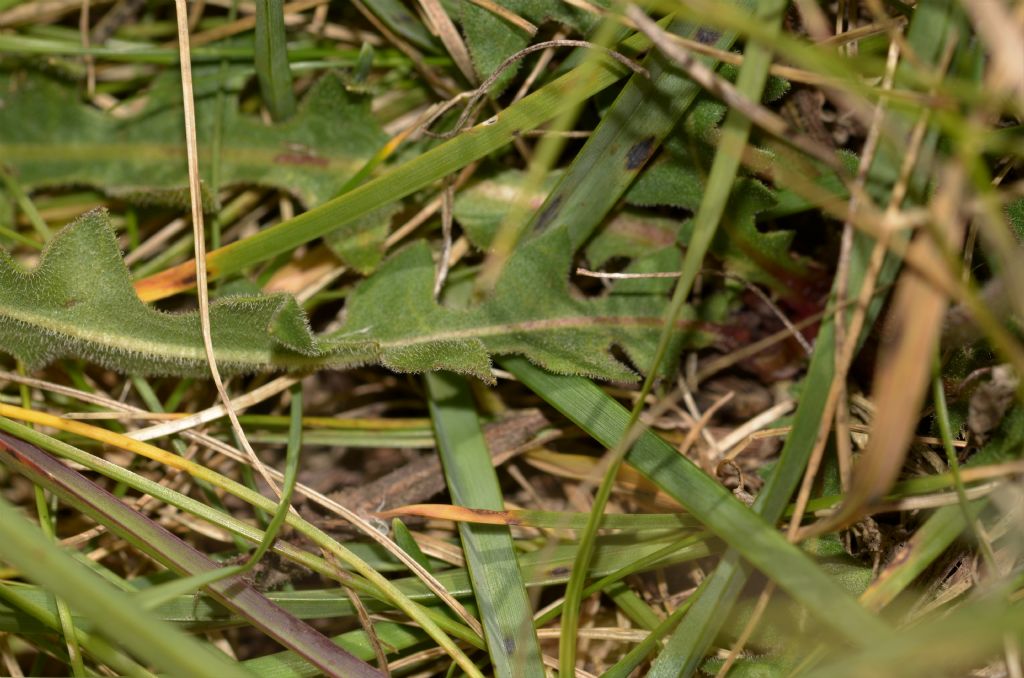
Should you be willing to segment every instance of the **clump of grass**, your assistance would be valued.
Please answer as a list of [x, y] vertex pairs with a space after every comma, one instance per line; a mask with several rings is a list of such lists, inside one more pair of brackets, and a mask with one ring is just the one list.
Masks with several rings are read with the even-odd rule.
[[485, 675], [904, 674], [1021, 672], [1017, 518], [1022, 443], [1019, 238], [1024, 202], [1020, 199], [1021, 32], [1011, 3], [795, 2], [745, 0], [723, 3], [400, 2], [199, 4], [38, 5], [0, 2], [0, 350], [0, 562], [0, 657], [8, 674]]

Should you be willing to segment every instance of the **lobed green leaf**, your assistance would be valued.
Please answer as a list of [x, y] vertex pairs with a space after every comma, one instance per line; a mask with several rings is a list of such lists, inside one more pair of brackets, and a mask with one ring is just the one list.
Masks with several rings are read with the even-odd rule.
[[[564, 232], [554, 231], [523, 246], [511, 260], [491, 297], [472, 309], [459, 310], [442, 307], [432, 297], [434, 266], [427, 244], [419, 242], [397, 253], [355, 290], [348, 305], [346, 323], [333, 334], [314, 336], [305, 316], [293, 298], [285, 294], [225, 296], [211, 304], [210, 319], [218, 366], [226, 373], [344, 367], [377, 362], [402, 373], [445, 369], [491, 381], [491, 354], [520, 354], [555, 372], [609, 379], [632, 379], [635, 373], [610, 355], [612, 345], [621, 345], [637, 364], [647, 365], [660, 325], [665, 295], [630, 292], [583, 300], [570, 294], [567, 275], [571, 255]], [[82, 358], [121, 372], [202, 376], [208, 372], [197, 313], [165, 313], [147, 306], [136, 297], [106, 213], [94, 210], [64, 229], [51, 241], [36, 269], [27, 272], [7, 254], [0, 252], [0, 349], [35, 369], [64, 356]], [[702, 339], [702, 333], [690, 332], [691, 340]]]
[[[134, 202], [188, 205], [187, 174], [183, 127], [178, 100], [160, 93], [160, 103], [124, 120], [77, 102], [76, 90], [52, 79], [36, 75], [19, 77], [0, 72], [0, 156], [15, 172], [26, 191], [46, 187], [89, 186]], [[267, 127], [257, 116], [240, 114], [236, 106], [225, 106], [220, 158], [220, 180], [224, 186], [255, 185], [275, 188], [293, 195], [310, 207], [334, 197], [350, 176], [357, 172], [387, 139], [369, 112], [369, 100], [348, 93], [339, 77], [331, 75], [321, 78], [309, 91], [295, 115], [286, 122]], [[196, 100], [196, 126], [201, 146], [199, 164], [208, 190], [212, 163], [207, 142], [214, 138], [217, 110], [213, 96]], [[211, 208], [217, 199], [212, 193], [203, 197]]]

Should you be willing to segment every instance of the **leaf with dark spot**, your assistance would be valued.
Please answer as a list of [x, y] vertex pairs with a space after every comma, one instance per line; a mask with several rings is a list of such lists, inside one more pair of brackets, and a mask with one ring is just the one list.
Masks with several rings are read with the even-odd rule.
[[626, 155], [626, 169], [631, 170], [636, 170], [642, 167], [652, 155], [655, 148], [655, 137], [649, 136], [634, 144], [628, 151]]
[[716, 43], [721, 36], [720, 32], [704, 27], [698, 29], [696, 36], [697, 41], [706, 45], [712, 45]]
[[[78, 102], [78, 90], [43, 76], [12, 77], [0, 73], [0, 158], [15, 171], [24, 189], [85, 185], [133, 202], [188, 205], [187, 172], [179, 85], [175, 74], [176, 96], [159, 89], [158, 101], [138, 115], [120, 119]], [[288, 122], [267, 126], [257, 116], [240, 113], [236, 103], [225, 107], [220, 162], [221, 186], [257, 185], [286, 191], [308, 206], [317, 205], [336, 195], [345, 183], [388, 140], [369, 111], [369, 98], [348, 93], [339, 78], [330, 74], [320, 79], [309, 91], [295, 116]], [[211, 167], [209, 143], [213, 138], [218, 109], [213, 96], [199, 96], [196, 102], [196, 127], [201, 144], [199, 166], [204, 175], [204, 199], [208, 209], [216, 208], [216, 197], [208, 192]]]

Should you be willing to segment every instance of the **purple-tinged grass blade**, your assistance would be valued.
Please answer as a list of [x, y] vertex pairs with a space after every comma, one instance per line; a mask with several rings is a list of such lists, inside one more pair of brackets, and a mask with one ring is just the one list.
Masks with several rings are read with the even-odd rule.
[[[164, 565], [184, 576], [192, 576], [218, 568], [216, 563], [157, 523], [131, 509], [110, 493], [79, 473], [67, 467], [37, 447], [0, 432], [0, 462], [59, 496], [63, 500], [97, 520]], [[336, 675], [376, 677], [382, 675], [378, 670], [335, 645], [325, 636], [271, 601], [240, 577], [231, 577], [209, 584], [207, 591], [225, 607], [248, 620], [253, 625], [327, 674]]]

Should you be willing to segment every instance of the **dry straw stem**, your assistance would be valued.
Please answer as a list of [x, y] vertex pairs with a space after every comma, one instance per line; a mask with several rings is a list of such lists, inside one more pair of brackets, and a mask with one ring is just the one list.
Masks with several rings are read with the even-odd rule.
[[[844, 392], [846, 375], [853, 358], [866, 316], [870, 300], [874, 293], [877, 279], [893, 234], [893, 228], [884, 228], [872, 250], [852, 318], [843, 344], [838, 352], [836, 371], [828, 393], [818, 432], [796, 502], [796, 509], [787, 533], [791, 540], [797, 539], [799, 528], [821, 461], [840, 393]], [[920, 116], [911, 134], [908, 151], [904, 158], [899, 177], [892, 191], [886, 216], [898, 212], [907, 191], [907, 187], [923, 141], [929, 117], [926, 113]], [[858, 210], [850, 210], [849, 219], [851, 224]], [[856, 204], [859, 208], [866, 198], [860, 198]]]
[[391, 31], [373, 12], [369, 10], [361, 0], [352, 0], [353, 5], [374, 28], [409, 59], [417, 70], [436, 93], [444, 97], [450, 96], [459, 89], [452, 80], [445, 76], [440, 76], [431, 68], [427, 65], [423, 56], [417, 49]]
[[[757, 296], [781, 322], [809, 356], [812, 352], [813, 348], [802, 333], [762, 289], [741, 277], [728, 273], [712, 270], [702, 271], [703, 275], [716, 275], [734, 280], [743, 284], [746, 289]], [[678, 278], [681, 274], [677, 272], [625, 273], [592, 271], [578, 266], [575, 271], [577, 275], [602, 279], [665, 279]]]
[[439, 37], [455, 63], [468, 82], [476, 84], [477, 79], [468, 50], [460, 34], [439, 0], [417, 0], [428, 20], [428, 24]]
[[667, 36], [671, 35], [663, 30], [635, 5], [629, 5], [625, 13], [660, 50], [672, 59], [696, 82], [711, 94], [741, 114], [758, 127], [816, 159], [840, 173], [844, 170], [833, 150], [794, 129], [784, 118], [751, 100], [737, 90], [733, 84], [715, 74], [713, 70], [695, 58], [692, 53]]
[[[835, 413], [836, 443], [841, 486], [844, 491], [848, 489], [852, 467], [852, 451], [850, 446], [846, 383], [844, 374], [846, 367], [843, 363], [846, 334], [846, 313], [836, 313], [834, 321], [835, 355], [835, 372], [839, 389]], [[850, 199], [849, 212], [855, 215], [859, 205], [858, 196], [864, 193], [869, 172], [875, 158], [879, 143], [886, 110], [887, 99], [882, 97], [875, 108], [871, 125], [866, 138], [854, 183], [859, 189]], [[849, 218], [844, 224], [836, 276], [836, 300], [839, 305], [847, 302], [851, 259], [854, 237], [854, 228]], [[892, 88], [899, 59], [899, 41], [892, 40], [888, 51], [887, 64], [882, 86], [884, 91]], [[824, 416], [828, 417], [827, 410]]]
[[992, 59], [987, 79], [988, 90], [1000, 92], [1012, 98], [1018, 112], [1024, 112], [1024, 61], [1021, 51], [1024, 40], [1024, 27], [1021, 23], [1019, 10], [1017, 17], [1013, 16], [1010, 4], [983, 0], [967, 0], [962, 4], [976, 31], [986, 44]]
[[[239, 34], [254, 29], [256, 21], [254, 14], [221, 25], [211, 29], [192, 35], [190, 40], [191, 46], [201, 46]], [[327, 5], [330, 0], [300, 0], [283, 5], [284, 20], [286, 24], [293, 24], [302, 22], [302, 18], [297, 15], [314, 8]], [[175, 43], [169, 43], [172, 47]]]
[[251, 446], [231, 405], [231, 400], [222, 381], [217, 365], [212, 340], [209, 313], [209, 299], [207, 283], [205, 234], [200, 174], [199, 174], [194, 102], [192, 85], [187, 8], [185, 0], [175, 0], [177, 28], [178, 32], [183, 101], [183, 113], [185, 129], [190, 198], [192, 213], [198, 307], [202, 338], [211, 376], [221, 401], [229, 418], [233, 430], [253, 466], [277, 496], [281, 496], [280, 489], [271, 477]]
[[[863, 207], [855, 214], [849, 213], [847, 201], [815, 184], [804, 175], [779, 163], [773, 170], [778, 180], [804, 199], [815, 204], [823, 213], [843, 221], [848, 220], [860, 231], [883, 243], [889, 252], [902, 260], [903, 265], [960, 304], [976, 325], [982, 329], [992, 344], [1020, 373], [1024, 373], [1024, 349], [987, 305], [981, 295], [966, 281], [963, 272], [951, 271], [949, 265], [936, 268], [932, 261], [920, 256], [918, 251], [909, 248], [905, 242], [893, 240], [886, 235], [886, 231], [918, 227], [928, 222], [927, 210], [909, 209], [902, 212], [880, 212], [875, 206]], [[764, 171], [763, 162], [758, 158], [744, 158], [755, 171]], [[975, 211], [976, 200], [967, 200], [965, 204], [969, 212]]]
[[[44, 426], [71, 433], [112, 446], [208, 481], [219, 479], [220, 485], [226, 489], [237, 484], [204, 467], [145, 442], [138, 441], [106, 429], [75, 421], [70, 421], [54, 415], [0, 403], [0, 416]], [[458, 615], [462, 618], [477, 635], [482, 635], [479, 622], [426, 570], [392, 541], [377, 531], [363, 519], [331, 499], [297, 483], [296, 490], [301, 491], [313, 501], [347, 519], [398, 558], [433, 592]], [[316, 532], [318, 530], [292, 510], [288, 520], [290, 525], [302, 525]], [[387, 581], [367, 566], [366, 575], [379, 586]], [[225, 446], [221, 443], [210, 447], [219, 451]], [[402, 601], [393, 600], [400, 608]]]
[[[464, 618], [471, 627], [476, 620], [447, 591], [433, 576], [392, 540], [372, 526], [367, 520], [330, 498], [300, 482], [294, 487], [297, 492], [324, 509], [339, 516], [358, 530], [365, 534], [404, 564], [432, 591], [455, 610], [463, 610]], [[135, 444], [145, 444], [127, 435], [116, 434], [105, 429], [90, 426], [75, 428], [76, 422], [52, 415], [39, 413], [46, 420], [26, 419], [26, 410], [17, 408], [3, 412], [3, 416], [45, 424], [59, 430], [73, 431], [85, 437], [100, 441], [134, 454], [141, 454], [138, 449], [152, 450], [159, 449], [148, 445], [144, 448], [136, 448]], [[70, 387], [12, 373], [0, 371], [0, 377], [21, 384], [49, 391], [82, 401], [116, 410], [158, 418], [157, 415], [100, 394], [84, 392]], [[248, 464], [249, 460], [245, 453], [213, 437], [190, 430], [181, 431], [184, 437], [239, 463]], [[283, 480], [283, 473], [268, 467], [268, 473], [279, 482]], [[248, 395], [240, 398], [255, 400], [259, 395]]]
[[[0, 14], [0, 27], [8, 27], [34, 23], [45, 24], [59, 19], [68, 14], [79, 11], [82, 6], [82, 0], [41, 0], [43, 1], [22, 3]], [[110, 4], [111, 0], [104, 0], [103, 4]], [[94, 0], [93, 4], [98, 5], [102, 3]]]
[[532, 37], [537, 33], [539, 28], [524, 18], [505, 8], [491, 0], [468, 0], [472, 3], [490, 12], [501, 18], [510, 24], [515, 26]]
[[[825, 75], [804, 69], [783, 64], [772, 64], [769, 70], [770, 74], [783, 78], [795, 83], [818, 86], [836, 87], [844, 85], [844, 80], [833, 76]], [[743, 54], [726, 51], [679, 35], [665, 33], [665, 40], [693, 53], [711, 56], [717, 61], [737, 66], [742, 65], [745, 59]], [[902, 16], [893, 20], [875, 23], [822, 41], [821, 45], [839, 45], [905, 27], [906, 21]], [[892, 92], [894, 97], [904, 101], [927, 103], [920, 93], [909, 91]], [[863, 88], [867, 83], [859, 83]]]
[[[537, 79], [545, 72], [554, 56], [555, 52], [553, 47], [543, 51], [536, 61], [534, 66], [525, 78], [511, 101], [516, 102], [525, 97], [532, 88]], [[551, 39], [556, 41], [565, 39], [566, 31], [559, 30]]]
[[[840, 510], [827, 519], [799, 531], [800, 538], [808, 538], [836, 530], [856, 522], [872, 504], [884, 496], [895, 481], [910, 445], [926, 393], [932, 366], [928, 357], [937, 345], [948, 303], [946, 296], [909, 271], [905, 271], [898, 282], [891, 309], [885, 322], [874, 378], [874, 398], [876, 413], [868, 446], [855, 470], [853, 483]], [[951, 162], [944, 170], [940, 186], [933, 201], [936, 222], [941, 228], [939, 235], [919, 234], [910, 247], [933, 261], [936, 267], [946, 266], [945, 251], [958, 248], [963, 238], [963, 217], [960, 211], [965, 182], [963, 166]], [[943, 238], [945, 242], [937, 243], [934, 238]]]
[[[172, 421], [133, 431], [125, 435], [137, 440], [144, 441], [151, 440], [194, 428], [218, 419], [227, 415], [228, 409], [224, 404], [219, 404], [182, 418], [177, 418]], [[229, 404], [230, 408], [236, 411], [243, 410], [286, 390], [302, 379], [293, 377], [280, 377], [241, 396], [232, 399]]]
[[[791, 329], [787, 327], [759, 340], [730, 353], [705, 361], [693, 377], [691, 386], [695, 387], [712, 376], [749, 358], [791, 337], [794, 330], [799, 332], [806, 328], [814, 326], [826, 317], [834, 317], [857, 302], [848, 299], [844, 304], [836, 304], [830, 308], [813, 314], [793, 324]], [[876, 290], [875, 294], [884, 293], [888, 288]]]
[[[460, 93], [443, 104], [432, 110], [422, 125], [425, 132], [434, 137], [444, 139], [452, 138], [462, 131], [473, 114], [476, 106], [494, 84], [509, 67], [532, 53], [553, 48], [576, 47], [593, 49], [603, 52], [636, 73], [648, 78], [648, 73], [645, 68], [617, 51], [588, 41], [562, 39], [542, 42], [531, 45], [506, 58], [482, 84], [473, 90]], [[467, 101], [462, 113], [451, 130], [438, 134], [429, 132], [429, 126], [461, 101]]]

